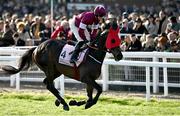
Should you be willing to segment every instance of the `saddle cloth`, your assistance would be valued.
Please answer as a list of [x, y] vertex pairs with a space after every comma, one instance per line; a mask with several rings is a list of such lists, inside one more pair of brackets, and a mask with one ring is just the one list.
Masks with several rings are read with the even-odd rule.
[[[75, 48], [76, 47], [68, 44], [66, 44], [63, 48], [60, 54], [59, 59], [59, 63], [70, 66], [72, 66], [73, 68], [74, 64], [70, 63], [70, 59], [72, 55], [72, 51], [73, 52]], [[76, 63], [77, 68], [82, 62], [87, 51], [87, 49], [84, 50], [79, 53], [78, 60], [77, 59]]]

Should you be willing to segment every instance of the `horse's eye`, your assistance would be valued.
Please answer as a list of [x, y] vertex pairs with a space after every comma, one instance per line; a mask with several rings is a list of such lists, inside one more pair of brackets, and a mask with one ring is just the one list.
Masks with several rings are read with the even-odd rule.
[[111, 43], [115, 43], [115, 39], [113, 39], [112, 38]]

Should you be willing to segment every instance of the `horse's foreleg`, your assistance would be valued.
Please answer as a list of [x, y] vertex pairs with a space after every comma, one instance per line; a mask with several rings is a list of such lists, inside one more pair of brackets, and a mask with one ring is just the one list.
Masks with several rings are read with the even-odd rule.
[[87, 102], [85, 101], [81, 101], [77, 102], [76, 100], [71, 100], [69, 103], [70, 106], [80, 106], [86, 104], [88, 102], [92, 102], [93, 98], [92, 93], [93, 95], [93, 87], [89, 85], [87, 85], [86, 88], [88, 98]]
[[48, 81], [46, 78], [44, 81], [45, 85], [46, 83], [47, 88], [53, 95], [57, 97], [58, 101], [56, 100], [55, 104], [56, 102], [56, 106], [58, 106], [57, 103], [58, 105], [57, 101], [58, 102], [63, 104], [63, 109], [67, 111], [69, 111], [69, 107], [67, 103], [65, 101], [60, 95], [59, 91], [54, 87], [54, 85], [53, 81]]
[[97, 91], [97, 93], [95, 97], [93, 98], [95, 99], [90, 100], [92, 96], [92, 94], [93, 90], [92, 92], [93, 88], [92, 90], [90, 89], [92, 91], [89, 91], [88, 95], [89, 99], [86, 104], [85, 107], [85, 109], [87, 109], [91, 107], [93, 105], [97, 103], [99, 97], [102, 92], [102, 87], [98, 84], [94, 81], [96, 80], [92, 80], [92, 82], [91, 80], [89, 84], [88, 82], [89, 86], [90, 87], [92, 87], [96, 89]]
[[96, 104], [98, 100], [100, 95], [102, 92], [102, 87], [94, 81], [94, 84], [93, 82], [94, 87], [97, 91], [97, 93], [93, 100], [94, 104]]
[[87, 102], [89, 102], [93, 100], [93, 95], [92, 97], [93, 93], [93, 87], [91, 85], [87, 85], [86, 88], [88, 98]]

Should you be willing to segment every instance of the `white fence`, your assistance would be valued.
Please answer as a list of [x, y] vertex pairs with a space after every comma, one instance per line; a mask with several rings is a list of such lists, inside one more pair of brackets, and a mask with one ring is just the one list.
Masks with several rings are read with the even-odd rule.
[[[157, 93], [158, 91], [158, 87], [160, 86], [164, 86], [164, 95], [167, 96], [168, 94], [168, 87], [180, 87], [180, 83], [168, 83], [168, 75], [167, 68], [180, 68], [180, 67], [179, 63], [166, 62], [168, 58], [173, 58], [177, 59], [180, 58], [180, 53], [157, 52], [123, 52], [124, 58], [124, 59], [129, 58], [150, 58], [153, 60], [149, 62], [141, 61], [130, 61], [124, 60], [117, 62], [116, 62], [112, 59], [105, 59], [104, 64], [102, 68], [102, 78], [101, 80], [97, 80], [97, 82], [102, 84], [103, 85], [103, 89], [104, 91], [108, 90], [108, 87], [110, 84], [115, 85], [129, 85], [146, 86], [146, 97], [148, 101], [150, 97], [150, 85], [154, 86], [153, 87], [153, 93]], [[144, 67], [145, 69], [145, 73], [146, 81], [144, 82], [132, 81], [128, 81], [110, 80], [109, 77], [109, 67], [110, 65], [117, 66], [125, 66], [124, 71], [126, 77], [128, 74], [127, 70], [126, 72], [127, 67], [131, 66]], [[10, 64], [14, 66], [18, 64], [16, 62], [20, 55], [21, 55], [30, 47], [19, 47], [11, 48], [7, 47], [5, 48], [0, 48], [0, 64]], [[42, 82], [43, 78], [38, 78], [20, 77], [20, 76], [19, 72], [18, 74], [12, 76], [8, 78], [10, 81], [10, 85], [12, 86], [16, 81], [16, 90], [20, 89], [20, 81]], [[56, 87], [60, 86], [62, 96], [64, 93], [64, 82], [73, 82], [71, 83], [78, 82], [70, 79], [65, 79], [62, 77], [57, 79], [56, 83]], [[159, 83], [159, 76], [158, 71], [159, 73], [159, 67], [163, 67], [163, 83]], [[150, 70], [151, 66], [153, 69], [152, 74], [153, 79], [151, 84], [150, 80]], [[35, 71], [28, 71], [27, 73], [31, 72], [33, 73], [37, 72], [39, 73], [43, 73], [39, 70]], [[158, 58], [162, 58], [163, 62], [159, 62]], [[6, 80], [7, 78], [1, 77], [0, 78], [2, 80]], [[110, 57], [110, 54], [106, 56]]]
[[[123, 85], [121, 84], [126, 85], [146, 85], [146, 99], [149, 100], [150, 98], [150, 67], [163, 67], [164, 77], [164, 85], [163, 83], [164, 89], [164, 96], [168, 96], [168, 88], [169, 86], [174, 87], [174, 86], [176, 87], [180, 87], [180, 85], [178, 84], [172, 84], [168, 83], [167, 68], [180, 68], [180, 65], [177, 63], [157, 62], [152, 62], [136, 61], [128, 61], [122, 60], [118, 62], [117, 62], [112, 59], [106, 59], [103, 64], [104, 64], [104, 66], [102, 69], [103, 78], [102, 76], [103, 82], [103, 87], [104, 91], [108, 90], [108, 85], [110, 84]], [[116, 65], [133, 66], [144, 67], [146, 70], [146, 81], [145, 83], [141, 82], [137, 83], [139, 82], [130, 82], [114, 81], [109, 81], [108, 74], [108, 65]]]

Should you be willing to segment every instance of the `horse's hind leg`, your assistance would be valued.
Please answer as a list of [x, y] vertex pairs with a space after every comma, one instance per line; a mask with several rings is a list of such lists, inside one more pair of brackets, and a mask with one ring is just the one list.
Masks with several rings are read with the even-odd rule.
[[56, 98], [60, 101], [58, 102], [63, 104], [63, 109], [67, 111], [69, 110], [69, 106], [68, 105], [65, 101], [60, 95], [59, 91], [54, 87], [54, 85], [53, 81], [49, 81], [46, 77], [43, 82], [46, 84], [48, 90], [55, 96], [56, 96]]

